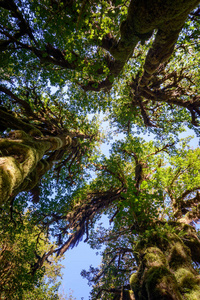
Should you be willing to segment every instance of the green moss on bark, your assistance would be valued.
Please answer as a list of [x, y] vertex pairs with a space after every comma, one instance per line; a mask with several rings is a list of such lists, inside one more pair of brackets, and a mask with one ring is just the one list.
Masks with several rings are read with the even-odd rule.
[[184, 290], [185, 289], [190, 289], [194, 287], [192, 286], [199, 285], [200, 283], [200, 277], [196, 277], [191, 271], [186, 269], [187, 268], [180, 268], [175, 272], [175, 276], [180, 288]]
[[23, 179], [23, 174], [19, 163], [12, 157], [2, 157], [4, 158], [0, 158], [0, 204], [2, 204], [3, 203], [5, 199], [7, 199], [12, 196], [12, 193], [15, 187], [16, 187], [20, 184]]
[[164, 255], [160, 249], [156, 247], [149, 247], [145, 252], [144, 258], [144, 262], [147, 267], [156, 266], [158, 267], [163, 265], [164, 266], [168, 265], [166, 259]]
[[[152, 230], [150, 235], [147, 229], [147, 234], [144, 232], [135, 248], [136, 259], [139, 266], [137, 273], [132, 274], [130, 280], [130, 284], [135, 296], [135, 300], [151, 300], [149, 299], [158, 300], [195, 300], [200, 299], [200, 277], [197, 273], [192, 262], [192, 256], [191, 252], [192, 244], [192, 240], [194, 240], [194, 247], [198, 240], [197, 236], [195, 235], [196, 231], [190, 226], [177, 223], [177, 234], [174, 230], [176, 225], [173, 222], [173, 232], [169, 226], [159, 231], [159, 228]], [[190, 248], [183, 242], [190, 240]], [[185, 239], [185, 235], [187, 235], [187, 239]]]
[[132, 290], [135, 291], [137, 289], [137, 285], [139, 284], [137, 273], [133, 273], [130, 278], [130, 285]]
[[148, 297], [148, 299], [161, 300], [167, 300], [174, 299], [181, 300], [182, 298], [178, 290], [178, 286], [176, 282], [175, 276], [171, 273], [167, 267], [163, 266], [155, 267], [157, 266], [153, 267], [152, 267], [146, 272], [145, 277], [145, 287], [147, 291]]
[[171, 248], [169, 260], [170, 264], [170, 267], [175, 270], [179, 267], [181, 266], [185, 266], [187, 267], [191, 265], [191, 256], [190, 249], [184, 245], [182, 241], [178, 241], [180, 242], [176, 242]]
[[161, 1], [155, 0], [132, 0], [129, 7], [127, 20], [129, 25], [129, 30], [131, 29], [140, 34], [145, 34], [151, 31], [156, 28], [170, 30], [166, 26], [170, 26], [172, 30], [180, 29], [185, 21], [189, 12], [197, 6], [199, 1], [195, 0], [164, 0], [166, 1], [160, 0]]
[[[17, 130], [10, 132], [9, 137], [1, 140], [0, 143], [0, 154], [3, 158], [0, 158], [0, 193], [1, 203], [6, 201], [17, 192], [24, 190], [32, 189], [36, 185], [43, 174], [53, 165], [42, 159], [45, 153], [52, 151], [55, 151], [63, 147], [71, 147], [72, 143], [72, 139], [69, 135], [57, 137], [40, 137], [42, 136], [36, 138], [27, 133], [22, 130]], [[33, 129], [30, 129], [34, 131], [34, 128], [30, 127]]]

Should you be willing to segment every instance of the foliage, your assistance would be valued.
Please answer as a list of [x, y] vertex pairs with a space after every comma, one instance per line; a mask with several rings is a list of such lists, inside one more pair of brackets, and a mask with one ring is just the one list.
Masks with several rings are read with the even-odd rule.
[[[113, 1], [57, 0], [0, 0], [0, 72], [1, 76], [0, 91], [0, 185], [1, 283], [1, 298], [14, 299], [59, 299], [57, 276], [60, 276], [60, 268], [55, 257], [76, 246], [85, 236], [91, 247], [100, 249], [102, 244], [106, 246], [102, 256], [102, 266], [83, 273], [93, 285], [92, 299], [167, 299], [199, 299], [198, 272], [200, 242], [198, 233], [193, 227], [200, 218], [199, 207], [199, 162], [200, 150], [191, 148], [188, 143], [190, 139], [181, 140], [179, 135], [189, 128], [199, 136], [200, 99], [199, 94], [199, 58], [200, 44], [199, 1], [117, 0]], [[101, 217], [104, 213], [110, 218], [111, 228], [95, 230], [95, 224]], [[111, 145], [110, 157], [101, 156], [99, 148], [102, 141]], [[109, 132], [104, 133], [99, 125], [102, 112], [110, 124]], [[147, 134], [153, 139], [147, 143], [141, 134]], [[124, 138], [116, 140], [115, 133], [122, 134]], [[51, 256], [54, 263], [47, 264]]]
[[[140, 254], [141, 249], [145, 249], [145, 245], [158, 245], [162, 250], [162, 243], [166, 246], [171, 236], [179, 234], [184, 242], [186, 235], [189, 240], [190, 233], [185, 233], [185, 229], [180, 227], [182, 223], [192, 224], [193, 220], [199, 219], [199, 148], [191, 150], [185, 141], [181, 141], [179, 148], [176, 144], [170, 145], [161, 145], [158, 149], [158, 143], [152, 141], [147, 143], [137, 138], [131, 140], [130, 136], [125, 142], [119, 142], [115, 143], [109, 159], [105, 159], [100, 165], [104, 168], [97, 168], [98, 172], [97, 178], [91, 183], [91, 187], [101, 196], [106, 186], [107, 191], [117, 187], [120, 192], [117, 203], [115, 200], [111, 203], [108, 216], [113, 225], [106, 230], [100, 226], [97, 232], [92, 231], [89, 242], [94, 249], [99, 249], [103, 243], [106, 247], [103, 253], [102, 265], [96, 269], [91, 267], [88, 272], [84, 271], [81, 274], [88, 279], [93, 286], [92, 299], [113, 299], [113, 294], [120, 294], [122, 286], [125, 291], [130, 289], [129, 282], [130, 274], [135, 273], [138, 268], [138, 255], [145, 255]], [[137, 164], [142, 164], [141, 177], [139, 185], [137, 183]], [[192, 259], [199, 264], [199, 257], [192, 253]], [[196, 239], [196, 248], [200, 246], [198, 238]], [[188, 247], [195, 247], [191, 243]], [[138, 248], [141, 243], [140, 250]]]
[[39, 227], [30, 223], [28, 213], [22, 218], [18, 212], [17, 217], [13, 218], [13, 214], [4, 213], [1, 214], [1, 262], [0, 260], [1, 268], [1, 282], [0, 295], [5, 299], [46, 299], [59, 299], [58, 294], [58, 288], [60, 284], [57, 277], [61, 277], [61, 265], [56, 257], [52, 257], [51, 261], [45, 260], [43, 267], [35, 274], [34, 269], [38, 262], [38, 258], [41, 260], [43, 253], [49, 252], [56, 245], [51, 244]]

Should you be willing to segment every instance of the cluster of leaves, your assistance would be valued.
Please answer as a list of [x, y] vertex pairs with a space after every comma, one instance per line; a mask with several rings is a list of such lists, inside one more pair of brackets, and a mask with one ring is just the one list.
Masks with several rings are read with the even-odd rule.
[[27, 212], [23, 218], [17, 210], [6, 212], [5, 206], [1, 213], [1, 223], [0, 234], [1, 232], [0, 261], [1, 268], [0, 277], [1, 284], [0, 293], [2, 298], [9, 299], [59, 299], [58, 290], [60, 283], [58, 280], [59, 276], [61, 279], [61, 270], [62, 266], [59, 262], [58, 258], [54, 257], [51, 257], [51, 261], [45, 260], [42, 268], [38, 272], [34, 272], [34, 269], [38, 262], [38, 258], [42, 260], [43, 253], [49, 252], [52, 247], [55, 247], [45, 236], [40, 227], [34, 225], [30, 221], [29, 213]]
[[[109, 2], [105, 1], [94, 1], [90, 3], [86, 1], [49, 1], [15, 1], [11, 1], [0, 4], [4, 8], [1, 10], [2, 16], [2, 50], [9, 49], [8, 53], [3, 54], [3, 67], [7, 69], [5, 58], [9, 59], [9, 64], [14, 68], [15, 76], [21, 72], [25, 72], [26, 76], [31, 77], [39, 71], [42, 78], [51, 82], [52, 85], [62, 86], [66, 84], [66, 80], [80, 82], [80, 78], [86, 82], [95, 76], [97, 70], [105, 68], [103, 72], [107, 72], [97, 46], [101, 44], [102, 36], [106, 35], [111, 29], [115, 34], [119, 36], [119, 28], [121, 21], [125, 18], [127, 11], [127, 6], [126, 1]], [[49, 66], [49, 64], [55, 64], [55, 67]], [[17, 30], [18, 36], [14, 36]], [[45, 67], [41, 67], [41, 62]]]

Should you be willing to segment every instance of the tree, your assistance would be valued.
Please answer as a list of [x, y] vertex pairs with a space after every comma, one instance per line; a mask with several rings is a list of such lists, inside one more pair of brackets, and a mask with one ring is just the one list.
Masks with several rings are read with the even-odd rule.
[[[15, 196], [19, 191], [28, 190], [33, 190], [42, 176], [53, 166], [53, 162], [57, 160], [61, 160], [66, 152], [69, 160], [73, 163], [75, 159], [80, 159], [88, 150], [86, 144], [81, 146], [81, 141], [94, 140], [95, 129], [94, 125], [91, 133], [86, 135], [83, 131], [87, 131], [88, 123], [84, 119], [76, 120], [76, 116], [68, 111], [66, 112], [70, 118], [70, 130], [68, 129], [68, 120], [63, 120], [65, 112], [53, 98], [52, 109], [48, 103], [49, 100], [47, 94], [45, 100], [46, 104], [41, 103], [40, 96], [33, 86], [32, 91], [26, 90], [27, 94], [26, 97], [32, 96], [32, 103], [29, 103], [10, 92], [5, 87], [4, 89], [17, 103], [21, 104], [27, 114], [24, 120], [22, 114], [18, 117], [19, 112], [8, 111], [6, 107], [0, 110], [1, 118], [1, 126], [7, 129], [7, 134], [1, 140], [0, 149], [2, 157], [1, 160], [1, 185], [0, 194], [2, 203], [6, 202], [9, 198]], [[83, 122], [81, 127], [82, 133], [78, 130], [78, 122]], [[44, 107], [38, 112], [37, 105], [41, 104]], [[32, 92], [34, 95], [28, 95]], [[81, 149], [82, 146], [85, 150]]]
[[[199, 148], [195, 150], [188, 149], [185, 140], [180, 148], [167, 144], [163, 146], [151, 142], [147, 143], [138, 138], [132, 139], [115, 144], [110, 159], [105, 159], [97, 165], [99, 175], [90, 186], [90, 192], [93, 203], [97, 199], [103, 205], [95, 212], [100, 215], [106, 202], [110, 201], [109, 216], [113, 226], [106, 231], [101, 228], [98, 233], [93, 232], [90, 239], [91, 246], [98, 249], [103, 242], [106, 246], [103, 255], [103, 261], [100, 269], [91, 268], [89, 272], [82, 272], [94, 286], [92, 299], [121, 299], [122, 295], [126, 299], [198, 299], [200, 291], [198, 266], [199, 262], [199, 237], [194, 227], [194, 221], [199, 219]], [[139, 162], [142, 170], [140, 184], [138, 180], [137, 168]], [[113, 198], [109, 197], [112, 192]]]
[[[18, 213], [18, 217], [10, 219], [8, 214], [4, 213], [1, 213], [1, 242], [0, 263], [1, 267], [0, 278], [1, 285], [0, 286], [0, 297], [7, 300], [14, 299], [59, 299], [58, 290], [60, 283], [57, 278], [61, 276], [61, 269], [62, 265], [58, 262], [58, 258], [52, 256], [50, 261], [47, 256], [54, 251], [55, 245], [50, 243], [51, 242], [47, 239], [39, 226], [33, 226], [29, 219], [29, 212], [22, 218]], [[38, 262], [41, 262], [41, 269], [36, 273]]]
[[[39, 72], [44, 81], [48, 78], [52, 84], [58, 84], [62, 86], [70, 81], [71, 92], [74, 93], [74, 84], [79, 86], [83, 89], [75, 93], [84, 98], [84, 91], [109, 91], [114, 86], [115, 80], [120, 76], [125, 65], [129, 66], [129, 75], [126, 81], [130, 90], [125, 92], [126, 98], [131, 93], [130, 99], [128, 103], [130, 113], [135, 117], [136, 112], [140, 114], [146, 126], [154, 126], [157, 122], [151, 121], [151, 113], [156, 118], [158, 110], [163, 115], [167, 112], [162, 109], [161, 104], [167, 108], [177, 106], [179, 115], [184, 113], [183, 121], [189, 120], [187, 111], [191, 114], [193, 126], [197, 125], [199, 99], [194, 90], [194, 97], [179, 91], [185, 88], [185, 81], [190, 82], [191, 78], [190, 74], [185, 74], [183, 60], [179, 72], [172, 72], [166, 76], [170, 69], [164, 70], [172, 54], [181, 30], [186, 23], [186, 25], [180, 36], [181, 43], [176, 52], [175, 58], [186, 55], [185, 61], [188, 57], [188, 49], [195, 55], [199, 50], [196, 41], [199, 31], [198, 9], [189, 15], [189, 20], [185, 23], [189, 13], [198, 5], [199, 0], [187, 1], [161, 1], [158, 5], [157, 1], [119, 1], [112, 1], [106, 2], [96, 1], [91, 4], [80, 1], [47, 1], [43, 2], [31, 1], [16, 2], [10, 1], [1, 1], [2, 13], [2, 37], [1, 46], [3, 58], [3, 66], [6, 71], [3, 77], [6, 81], [10, 81], [10, 71], [4, 64], [9, 60], [9, 66], [14, 63], [14, 73], [18, 74], [23, 70], [28, 78]], [[148, 48], [142, 61], [136, 47], [139, 41], [143, 44], [152, 37], [153, 44]], [[138, 68], [134, 64], [134, 51], [136, 51], [136, 57], [140, 67], [137, 74], [132, 70]], [[105, 107], [105, 103], [95, 104], [93, 100], [90, 108]], [[126, 123], [132, 121], [129, 116]], [[9, 22], [10, 27], [6, 27]], [[194, 55], [189, 55], [190, 59]]]
[[[66, 211], [66, 207], [63, 209], [63, 199], [57, 202], [57, 209], [55, 212], [55, 203], [51, 205], [46, 200], [46, 204], [40, 198], [45, 191], [41, 190], [42, 183], [44, 174], [47, 178], [48, 171], [51, 171], [51, 180], [55, 182], [62, 178], [64, 188], [68, 190], [73, 187], [74, 181], [77, 184], [81, 182], [81, 176], [84, 176], [83, 165], [88, 163], [89, 159], [89, 154], [94, 150], [94, 142], [99, 140], [97, 131], [98, 125], [93, 121], [89, 121], [83, 116], [78, 117], [75, 113], [64, 108], [62, 104], [59, 105], [57, 100], [59, 93], [56, 93], [49, 98], [48, 89], [43, 95], [39, 94], [39, 88], [34, 86], [30, 88], [21, 86], [20, 88], [27, 92], [20, 97], [4, 88], [14, 102], [22, 107], [15, 106], [4, 98], [4, 106], [1, 107], [1, 121], [2, 135], [0, 143], [1, 159], [0, 157], [1, 165], [0, 189], [2, 228], [9, 232], [13, 230], [18, 234], [19, 229], [12, 225], [20, 215], [20, 220], [32, 228], [35, 224], [39, 225], [39, 229], [47, 240], [50, 239], [48, 232], [52, 220], [45, 224], [45, 215], [47, 220], [50, 214], [55, 223], [53, 212], [57, 213]], [[10, 253], [11, 257], [15, 247], [15, 243], [20, 256], [17, 260], [24, 261], [23, 270], [16, 264], [8, 263], [9, 267], [6, 272], [7, 265], [2, 265], [2, 275], [8, 284], [8, 290], [5, 284], [1, 284], [4, 290], [0, 291], [10, 299], [15, 296], [22, 297], [27, 290], [27, 286], [34, 287], [33, 295], [29, 291], [29, 299], [33, 298], [37, 299], [47, 297], [57, 300], [59, 296], [55, 293], [54, 289], [49, 290], [48, 284], [45, 289], [40, 287], [44, 284], [43, 277], [39, 283], [40, 270], [48, 258], [54, 254], [56, 247], [48, 250], [45, 248], [44, 253], [35, 258], [35, 251], [33, 245], [26, 245], [27, 236], [32, 234], [32, 229], [29, 229], [26, 236], [22, 235], [23, 241], [25, 238], [25, 244], [20, 241], [15, 242], [16, 236], [9, 235], [2, 247], [2, 262], [7, 263], [3, 254]], [[26, 258], [27, 247], [29, 247], [29, 255], [32, 255], [30, 260], [36, 260], [36, 263], [31, 262], [27, 265], [28, 256]], [[29, 195], [17, 197], [17, 194], [23, 191], [29, 191]], [[35, 207], [39, 201], [41, 206], [38, 216]], [[11, 277], [4, 275], [11, 272], [12, 267], [14, 273]], [[29, 211], [29, 220], [27, 221], [25, 216], [28, 209]], [[34, 278], [36, 272], [39, 271], [36, 281]], [[46, 194], [50, 194], [53, 188], [51, 187]], [[8, 221], [4, 224], [3, 219], [8, 217]], [[22, 285], [20, 286], [17, 281], [22, 279]], [[30, 102], [24, 100], [24, 97], [29, 100], [32, 95]], [[21, 276], [27, 277], [24, 282]], [[38, 105], [42, 106], [38, 112]], [[19, 249], [18, 242], [22, 244]], [[34, 288], [37, 282], [38, 288]], [[12, 259], [17, 259], [14, 255]], [[25, 224], [21, 227], [26, 228]], [[47, 247], [46, 243], [43, 248]]]
[[[198, 253], [193, 249], [199, 249], [198, 234], [190, 223], [199, 219], [199, 183], [198, 169], [199, 149], [191, 150], [184, 144], [178, 148], [179, 134], [187, 126], [199, 134], [198, 120], [200, 115], [199, 80], [199, 0], [163, 1], [148, 0], [114, 1], [87, 1], [71, 0], [67, 1], [53, 0], [38, 1], [0, 0], [1, 15], [0, 66], [2, 80], [1, 85], [0, 129], [2, 136], [0, 143], [0, 195], [2, 216], [10, 216], [6, 228], [20, 216], [25, 221], [27, 209], [29, 213], [28, 224], [38, 226], [46, 238], [54, 238], [57, 246], [54, 250], [41, 254], [31, 272], [39, 274], [45, 260], [53, 253], [61, 255], [70, 247], [75, 247], [85, 234], [92, 245], [97, 238], [89, 234], [102, 212], [109, 212], [113, 227], [106, 238], [109, 242], [105, 251], [102, 271], [96, 276], [93, 297], [120, 299], [132, 298], [141, 299], [199, 299], [199, 294], [197, 269], [192, 262], [200, 263]], [[111, 157], [98, 159], [97, 147], [103, 136], [98, 127], [97, 120], [88, 121], [87, 114], [105, 112], [117, 131], [127, 135], [125, 142], [114, 143]], [[147, 144], [136, 136], [142, 133], [153, 133], [157, 142]], [[98, 176], [89, 184], [87, 180], [91, 170], [98, 172]], [[133, 270], [137, 271], [131, 277], [130, 286], [128, 280]], [[108, 142], [112, 134], [106, 136]], [[9, 245], [13, 243], [10, 237]]]

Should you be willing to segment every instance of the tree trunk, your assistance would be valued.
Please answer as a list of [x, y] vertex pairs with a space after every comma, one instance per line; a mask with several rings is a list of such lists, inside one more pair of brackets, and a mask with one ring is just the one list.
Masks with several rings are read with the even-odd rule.
[[48, 161], [42, 159], [45, 154], [59, 149], [63, 147], [70, 148], [72, 145], [72, 139], [69, 135], [56, 137], [35, 137], [26, 133], [25, 131], [20, 130], [16, 130], [11, 132], [9, 138], [0, 138], [0, 203], [1, 205], [17, 194], [19, 191], [30, 189], [34, 187], [37, 183], [39, 178], [50, 168]]
[[158, 227], [154, 230], [151, 230], [147, 237], [147, 230], [135, 249], [136, 258], [139, 266], [137, 273], [132, 274], [130, 281], [131, 287], [134, 293], [136, 300], [200, 300], [200, 277], [194, 267], [194, 262], [200, 263], [200, 255], [196, 255], [200, 252], [200, 241], [195, 230], [192, 226], [180, 224], [176, 223], [176, 232], [171, 225], [164, 228]]

